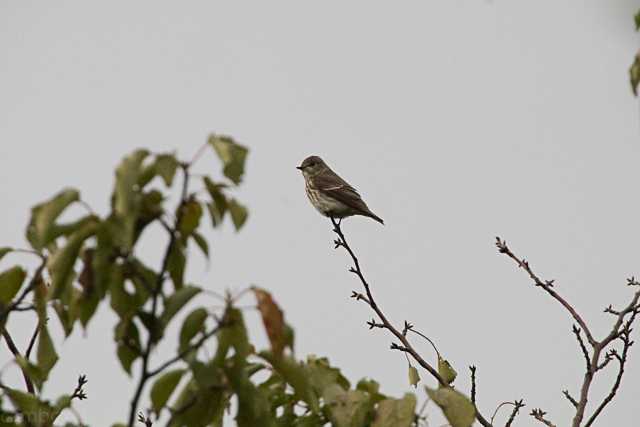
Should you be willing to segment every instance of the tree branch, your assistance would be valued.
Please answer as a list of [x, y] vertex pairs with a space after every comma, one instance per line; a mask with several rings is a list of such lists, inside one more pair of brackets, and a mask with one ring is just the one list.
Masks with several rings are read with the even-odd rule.
[[[157, 316], [158, 297], [162, 294], [162, 289], [168, 267], [169, 258], [177, 239], [178, 227], [181, 220], [183, 210], [180, 207], [186, 203], [188, 190], [189, 176], [188, 164], [181, 164], [181, 168], [184, 176], [179, 207], [177, 210], [176, 218], [170, 234], [170, 238], [163, 258], [161, 266], [152, 295], [151, 317], [155, 320]], [[148, 369], [149, 360], [152, 348], [154, 344], [154, 332], [150, 330], [148, 334], [146, 345], [143, 350], [141, 372], [139, 381], [133, 398], [131, 402], [128, 427], [133, 427], [138, 405], [143, 389], [150, 377]]]
[[[635, 292], [629, 304], [623, 310], [614, 310], [610, 304], [604, 311], [615, 316], [615, 321], [610, 332], [600, 341], [595, 339], [583, 319], [572, 306], [553, 289], [553, 281], [542, 281], [532, 270], [526, 261], [517, 257], [509, 248], [504, 240], [497, 237], [496, 242], [499, 252], [505, 254], [516, 262], [520, 268], [524, 269], [537, 286], [542, 288], [562, 305], [565, 307], [580, 327], [573, 325], [573, 331], [579, 343], [586, 365], [579, 400], [574, 399], [566, 389], [563, 393], [576, 409], [575, 415], [572, 422], [572, 427], [580, 427], [584, 418], [589, 396], [590, 388], [595, 374], [606, 366], [614, 357], [619, 363], [619, 370], [611, 390], [591, 416], [584, 427], [590, 427], [606, 406], [615, 396], [620, 385], [629, 349], [633, 343], [630, 339], [631, 327], [639, 313], [640, 290]], [[603, 352], [615, 339], [620, 339], [623, 343], [622, 356], [614, 348], [606, 353], [604, 362], [599, 361]], [[549, 426], [554, 426], [544, 418], [545, 413], [539, 409], [535, 409], [530, 415]], [[590, 356], [580, 332], [584, 332], [593, 351]], [[626, 281], [629, 286], [640, 287], [640, 283], [632, 277]]]
[[[2, 331], [2, 335], [6, 342], [9, 349], [15, 358], [22, 356], [20, 352], [8, 331], [5, 327]], [[35, 395], [35, 390], [32, 382], [27, 372], [21, 367], [20, 368], [22, 372], [26, 387], [28, 392]]]
[[500, 253], [503, 253], [515, 261], [519, 267], [525, 270], [536, 286], [540, 287], [555, 299], [564, 307], [566, 308], [584, 332], [589, 343], [593, 346], [595, 346], [596, 342], [586, 323], [573, 307], [563, 298], [558, 293], [552, 289], [554, 284], [553, 280], [542, 281], [532, 270], [529, 264], [526, 260], [518, 258], [509, 248], [504, 240], [501, 240], [500, 237], [496, 237], [496, 245]]
[[[392, 348], [403, 351], [411, 355], [416, 362], [425, 369], [443, 386], [447, 386], [447, 384], [434, 367], [425, 360], [420, 355], [414, 348], [407, 338], [402, 332], [392, 325], [378, 305], [374, 298], [369, 284], [365, 278], [356, 255], [349, 245], [344, 234], [341, 229], [340, 222], [330, 217], [333, 226], [333, 230], [337, 235], [339, 239], [334, 240], [335, 248], [343, 247], [348, 253], [353, 261], [353, 265], [349, 270], [359, 278], [365, 290], [366, 296], [356, 292], [352, 293], [352, 297], [366, 302], [376, 314], [384, 328], [390, 331], [403, 345], [392, 344]], [[480, 413], [476, 407], [476, 417], [483, 427], [491, 427], [491, 425]], [[374, 327], [379, 327], [374, 320]], [[373, 326], [369, 323], [370, 328]]]

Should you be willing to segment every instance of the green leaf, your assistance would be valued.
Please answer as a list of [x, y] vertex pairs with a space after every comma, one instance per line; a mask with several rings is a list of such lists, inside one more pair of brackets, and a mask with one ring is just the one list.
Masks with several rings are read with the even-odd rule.
[[341, 373], [339, 369], [331, 366], [327, 358], [316, 358], [315, 356], [309, 355], [307, 358], [306, 368], [308, 376], [313, 388], [318, 395], [323, 395], [327, 388], [335, 384], [339, 385], [342, 389], [347, 390], [350, 388], [349, 382]]
[[259, 356], [270, 362], [273, 367], [284, 379], [288, 384], [292, 386], [297, 396], [307, 403], [312, 412], [319, 413], [319, 406], [318, 397], [313, 389], [305, 367], [292, 358], [287, 356], [279, 357], [269, 352], [264, 351]]
[[452, 384], [456, 377], [457, 377], [457, 373], [447, 360], [443, 359], [442, 357], [438, 356], [438, 372], [444, 381], [448, 384]]
[[178, 227], [180, 234], [185, 237], [193, 233], [199, 225], [203, 210], [199, 202], [194, 199], [190, 199], [180, 207], [179, 216], [180, 220]]
[[166, 326], [179, 310], [185, 305], [196, 295], [202, 291], [199, 287], [191, 286], [185, 286], [174, 293], [168, 298], [166, 299], [164, 309], [160, 319], [164, 326]]
[[127, 250], [131, 249], [133, 243], [135, 227], [141, 204], [141, 188], [138, 182], [142, 171], [142, 163], [149, 153], [147, 150], [136, 150], [130, 155], [124, 158], [116, 170], [116, 175], [113, 199], [113, 207], [115, 215], [122, 229], [118, 237], [123, 247]]
[[224, 166], [223, 171], [224, 175], [237, 185], [241, 182], [242, 177], [244, 173], [245, 160], [248, 152], [247, 148], [235, 142], [231, 137], [226, 136], [210, 135], [208, 142], [214, 149], [219, 157], [222, 161]]
[[162, 177], [167, 187], [171, 187], [178, 166], [178, 162], [174, 155], [166, 154], [161, 154], [156, 157], [155, 166], [158, 175]]
[[225, 184], [215, 184], [209, 177], [204, 176], [203, 181], [208, 192], [211, 197], [212, 201], [211, 203], [207, 203], [207, 208], [210, 215], [213, 227], [217, 226], [221, 223], [228, 208], [228, 203], [225, 195], [223, 191], [226, 186]]
[[451, 427], [471, 427], [474, 421], [476, 413], [473, 403], [464, 395], [450, 387], [442, 387], [438, 389], [432, 389], [425, 387], [427, 394], [442, 410]]
[[358, 390], [364, 391], [368, 393], [373, 404], [376, 404], [381, 401], [386, 399], [388, 397], [379, 392], [379, 384], [375, 380], [367, 379], [362, 379], [357, 383], [356, 388]]
[[179, 342], [180, 342], [179, 351], [182, 351], [187, 348], [192, 338], [196, 336], [203, 328], [208, 315], [207, 310], [201, 307], [194, 310], [187, 316], [183, 323], [181, 328]]
[[638, 86], [640, 83], [640, 52], [635, 57], [634, 61], [629, 70], [630, 81], [634, 95], [637, 96], [638, 94]]
[[222, 422], [225, 408], [228, 401], [224, 388], [220, 387], [201, 388], [193, 379], [184, 386], [174, 404], [174, 408], [181, 408], [182, 410], [174, 412], [167, 425], [170, 427], [222, 427]]
[[33, 207], [31, 211], [31, 219], [27, 228], [26, 235], [27, 239], [35, 250], [39, 251], [47, 245], [53, 240], [52, 231], [52, 226], [61, 213], [72, 203], [79, 200], [80, 196], [79, 192], [74, 189], [65, 189], [50, 199]]
[[114, 335], [115, 340], [118, 344], [117, 353], [118, 357], [123, 368], [127, 374], [131, 375], [131, 365], [140, 355], [141, 346], [139, 332], [135, 322], [129, 319], [123, 319], [115, 326]]
[[402, 399], [386, 399], [378, 403], [375, 419], [371, 427], [385, 427], [389, 426], [398, 427], [411, 427], [413, 424], [415, 416], [416, 402], [416, 396], [408, 392]]
[[248, 211], [246, 207], [241, 204], [235, 199], [231, 199], [228, 206], [236, 231], [240, 230], [245, 223], [248, 217]]
[[0, 303], [4, 306], [8, 306], [20, 289], [26, 276], [26, 271], [19, 266], [15, 266], [1, 273], [0, 274]]
[[64, 301], [68, 301], [70, 297], [69, 293], [74, 275], [74, 265], [78, 257], [84, 241], [96, 232], [98, 225], [96, 222], [89, 222], [80, 229], [72, 234], [67, 241], [65, 246], [57, 250], [49, 259], [47, 264], [52, 280], [50, 299], [60, 299], [65, 293], [66, 297]]
[[417, 388], [417, 385], [420, 380], [419, 374], [417, 369], [413, 366], [410, 365], [409, 368], [409, 374], [408, 372], [410, 386], [411, 385]]
[[46, 324], [40, 325], [40, 331], [38, 336], [37, 357], [37, 362], [39, 367], [42, 371], [46, 379], [49, 373], [58, 361], [58, 357]]
[[184, 373], [184, 369], [176, 369], [165, 373], [158, 378], [153, 385], [151, 391], [151, 398], [153, 410], [158, 414], [162, 408], [164, 408], [171, 395], [180, 381]]
[[13, 404], [21, 413], [27, 417], [34, 414], [39, 414], [40, 409], [41, 411], [42, 404], [35, 395], [17, 390], [8, 388], [5, 391]]
[[334, 427], [358, 427], [365, 426], [373, 407], [373, 405], [368, 394], [359, 390], [352, 390], [346, 391], [336, 384], [334, 384], [325, 389], [323, 397], [329, 409], [329, 418]]
[[38, 390], [41, 390], [44, 382], [46, 381], [46, 375], [40, 367], [28, 360], [22, 356], [17, 356], [15, 359], [16, 362], [20, 367], [24, 375], [28, 377]]
[[10, 247], [0, 247], [0, 260], [7, 254], [14, 250]]
[[634, 16], [635, 27], [636, 31], [639, 31], [640, 29], [640, 11], [638, 11]]
[[184, 283], [184, 273], [186, 265], [186, 258], [184, 253], [184, 249], [180, 242], [176, 242], [171, 248], [169, 255], [167, 267], [170, 276], [174, 285], [174, 288], [177, 290], [183, 287]]
[[195, 232], [191, 235], [198, 246], [207, 258], [208, 258], [209, 254], [209, 248], [207, 240], [200, 233], [196, 232]]

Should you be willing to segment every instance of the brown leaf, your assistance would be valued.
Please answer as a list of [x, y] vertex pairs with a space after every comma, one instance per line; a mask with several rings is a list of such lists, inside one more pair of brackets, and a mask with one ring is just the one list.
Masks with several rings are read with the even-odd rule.
[[256, 297], [258, 308], [261, 314], [264, 326], [271, 344], [273, 354], [279, 357], [282, 353], [286, 343], [284, 316], [282, 311], [274, 301], [270, 293], [262, 289], [255, 287], [251, 287]]

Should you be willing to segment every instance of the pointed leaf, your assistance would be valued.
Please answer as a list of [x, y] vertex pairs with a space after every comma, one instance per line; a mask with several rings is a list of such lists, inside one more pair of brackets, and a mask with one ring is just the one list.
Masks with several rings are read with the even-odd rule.
[[187, 348], [192, 338], [196, 336], [203, 329], [208, 315], [207, 310], [201, 307], [194, 310], [187, 316], [182, 325], [180, 333], [180, 352]]
[[124, 158], [116, 170], [116, 177], [114, 189], [113, 204], [114, 213], [122, 229], [118, 237], [123, 247], [128, 250], [132, 247], [136, 222], [138, 217], [141, 203], [141, 189], [138, 182], [142, 171], [142, 164], [144, 160], [149, 154], [147, 150], [138, 150]]
[[169, 371], [160, 376], [155, 382], [151, 390], [151, 398], [153, 410], [157, 413], [164, 407], [184, 374], [184, 369], [177, 369], [175, 370]]
[[9, 305], [20, 289], [26, 276], [26, 271], [19, 266], [15, 266], [1, 273], [0, 274], [0, 304], [5, 307]]
[[629, 74], [632, 90], [635, 96], [639, 95], [638, 94], [638, 87], [640, 83], [640, 52], [635, 56], [634, 61], [629, 70]]
[[40, 250], [52, 241], [52, 226], [61, 213], [71, 204], [79, 199], [80, 195], [78, 191], [74, 189], [65, 189], [50, 199], [33, 207], [32, 212], [31, 219], [26, 232], [27, 239], [35, 250]]
[[418, 371], [415, 367], [410, 365], [409, 368], [409, 382], [411, 386], [417, 387], [418, 382], [419, 384], [420, 379]]
[[198, 246], [207, 258], [208, 258], [209, 254], [209, 248], [207, 240], [200, 233], [196, 232], [195, 232], [191, 235]]
[[40, 325], [40, 331], [38, 336], [37, 357], [37, 362], [39, 367], [43, 372], [46, 380], [47, 376], [58, 360], [58, 357], [46, 324]]
[[98, 224], [95, 222], [90, 222], [71, 235], [64, 247], [60, 248], [52, 255], [47, 264], [52, 280], [50, 299], [57, 299], [70, 290], [74, 274], [73, 267], [79, 255], [80, 250], [85, 240], [96, 232]]
[[224, 166], [223, 171], [224, 175], [237, 185], [240, 183], [244, 172], [244, 166], [246, 157], [248, 152], [247, 148], [235, 142], [231, 137], [226, 136], [210, 135], [208, 142], [214, 149], [219, 157], [222, 161]]
[[196, 295], [202, 290], [198, 287], [192, 286], [185, 286], [174, 293], [166, 300], [164, 310], [161, 316], [161, 321], [165, 327], [177, 312], [185, 305]]
[[241, 204], [235, 199], [231, 199], [228, 206], [236, 231], [240, 230], [245, 223], [248, 217], [248, 209]]
[[448, 361], [439, 356], [438, 359], [438, 372], [444, 381], [448, 384], [452, 384], [456, 377], [457, 377], [457, 373], [453, 367], [452, 367]]
[[0, 260], [7, 254], [14, 250], [10, 247], [0, 247]]
[[171, 187], [178, 166], [178, 162], [174, 155], [166, 154], [156, 156], [155, 167], [158, 175], [162, 177], [167, 187]]
[[256, 297], [258, 309], [261, 314], [262, 320], [270, 342], [272, 350], [275, 356], [280, 356], [283, 351], [285, 343], [284, 327], [285, 327], [283, 311], [278, 306], [267, 291], [256, 287], [251, 287]]

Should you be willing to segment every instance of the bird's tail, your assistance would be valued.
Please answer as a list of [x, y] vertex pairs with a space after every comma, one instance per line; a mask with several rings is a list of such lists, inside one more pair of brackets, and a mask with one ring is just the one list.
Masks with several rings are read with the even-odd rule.
[[382, 219], [369, 210], [369, 211], [364, 214], [366, 216], [367, 216], [384, 225], [384, 223], [383, 219]]

